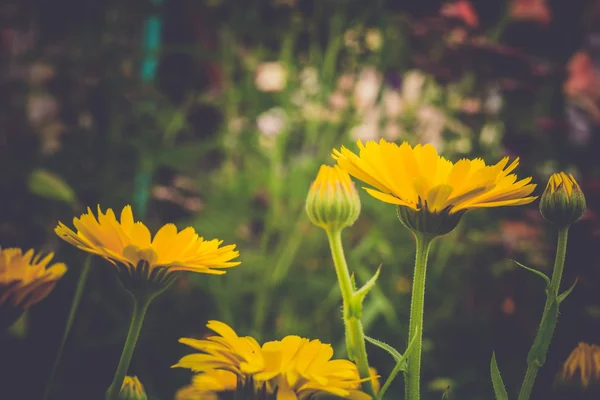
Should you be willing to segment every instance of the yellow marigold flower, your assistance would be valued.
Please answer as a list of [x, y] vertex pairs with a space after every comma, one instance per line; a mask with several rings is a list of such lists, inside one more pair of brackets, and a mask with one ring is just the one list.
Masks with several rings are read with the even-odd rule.
[[586, 343], [580, 342], [577, 348], [575, 348], [564, 363], [562, 373], [563, 378], [570, 381], [578, 374], [582, 384], [582, 385], [587, 388], [591, 381], [600, 381], [600, 346], [594, 344], [590, 345]]
[[[193, 380], [192, 387], [197, 388], [195, 393], [189, 387], [183, 388], [181, 396], [196, 393], [208, 387], [217, 392], [227, 390], [247, 390], [247, 387], [237, 387], [238, 382], [245, 386], [252, 385], [250, 389], [255, 393], [276, 394], [277, 399], [290, 400], [307, 400], [318, 394], [329, 394], [348, 399], [367, 400], [371, 398], [360, 390], [360, 378], [356, 365], [348, 360], [332, 360], [333, 350], [330, 345], [296, 336], [287, 336], [280, 341], [265, 342], [261, 347], [252, 337], [239, 337], [232, 328], [221, 322], [211, 320], [207, 326], [221, 336], [210, 336], [203, 340], [183, 338], [179, 341], [203, 352], [183, 357], [174, 367], [188, 368], [201, 374]], [[215, 370], [223, 371], [216, 374]]]
[[104, 214], [98, 205], [97, 218], [89, 208], [87, 213], [73, 219], [73, 223], [77, 231], [75, 232], [60, 222], [55, 229], [56, 234], [69, 243], [87, 252], [98, 255], [108, 260], [118, 268], [122, 277], [130, 277], [142, 273], [143, 279], [164, 282], [170, 273], [178, 271], [189, 271], [210, 274], [225, 274], [224, 269], [238, 265], [240, 262], [232, 262], [239, 254], [234, 245], [220, 246], [222, 241], [216, 239], [206, 240], [198, 235], [191, 226], [179, 231], [174, 224], [165, 224], [152, 238], [149, 229], [141, 222], [134, 222], [131, 206], [124, 206], [119, 221], [110, 207]]
[[147, 400], [148, 398], [146, 394], [143, 386], [139, 380], [136, 376], [126, 376], [123, 382], [119, 396], [119, 400]]
[[237, 377], [235, 373], [225, 370], [214, 369], [194, 376], [192, 380], [192, 384], [181, 388], [176, 394], [176, 400], [218, 400], [217, 392], [235, 391], [237, 386]]
[[307, 197], [306, 204], [306, 211], [312, 223], [325, 229], [342, 229], [353, 224], [359, 216], [361, 207], [359, 196], [347, 172], [343, 170], [338, 166], [332, 166], [322, 165], [315, 180], [312, 184]]
[[334, 149], [332, 155], [340, 167], [356, 178], [374, 187], [365, 189], [370, 195], [384, 202], [397, 205], [402, 222], [411, 229], [427, 233], [438, 234], [447, 233], [455, 227], [463, 213], [471, 209], [528, 204], [535, 200], [536, 196], [530, 196], [536, 185], [530, 184], [531, 178], [517, 180], [517, 176], [511, 172], [518, 166], [519, 159], [514, 160], [509, 166], [507, 156], [495, 165], [486, 165], [482, 159], [462, 159], [454, 163], [439, 155], [432, 145], [418, 145], [412, 148], [408, 143], [396, 144], [383, 139], [378, 143], [370, 140], [365, 144], [358, 140], [359, 156], [343, 146], [340, 150]]
[[569, 226], [581, 218], [585, 211], [586, 207], [585, 197], [573, 175], [560, 172], [552, 175], [549, 179], [546, 189], [542, 195], [540, 203], [540, 211], [547, 220], [559, 227]]
[[68, 267], [63, 263], [55, 263], [48, 267], [53, 257], [53, 253], [44, 254], [35, 254], [33, 248], [24, 253], [20, 248], [0, 249], [0, 326], [8, 326], [18, 318], [23, 310], [44, 299], [53, 289], [58, 281], [65, 273]]

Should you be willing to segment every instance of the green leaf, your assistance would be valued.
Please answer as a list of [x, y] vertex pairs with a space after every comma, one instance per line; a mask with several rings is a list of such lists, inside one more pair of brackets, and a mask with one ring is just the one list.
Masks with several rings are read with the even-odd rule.
[[569, 296], [574, 289], [578, 281], [578, 279], [576, 279], [576, 280], [572, 286], [564, 292], [557, 297], [557, 301], [559, 305]]
[[491, 366], [490, 364], [491, 371], [491, 375], [494, 392], [495, 392], [496, 400], [508, 400], [508, 395], [499, 370], [494, 352], [491, 359]]
[[[388, 352], [394, 359], [397, 363], [401, 360], [403, 359], [403, 355], [400, 353], [395, 349], [393, 347], [386, 343], [365, 335], [365, 339], [372, 344]], [[401, 370], [404, 371], [404, 369]]]
[[76, 196], [74, 191], [66, 182], [63, 178], [45, 169], [35, 169], [30, 174], [28, 178], [28, 187], [31, 192], [39, 196], [54, 200], [61, 201], [73, 205], [76, 201]]
[[364, 338], [371, 343], [385, 350], [392, 355], [396, 361], [396, 365], [388, 377], [386, 381], [377, 395], [377, 400], [382, 400], [385, 393], [389, 387], [396, 376], [398, 372], [407, 370], [407, 362], [406, 360], [409, 355], [414, 347], [414, 345], [419, 334], [419, 331], [417, 330], [414, 335], [405, 352], [404, 355], [402, 355], [390, 345], [367, 336]]
[[540, 271], [537, 270], [526, 266], [520, 263], [515, 260], [510, 260], [512, 261], [519, 266], [543, 278], [546, 283], [546, 288], [550, 286], [550, 280], [547, 275], [546, 275]]
[[381, 269], [381, 264], [374, 275], [359, 289], [353, 294], [350, 305], [352, 314], [360, 318], [361, 311], [363, 302], [366, 296], [369, 292], [375, 285], [380, 273]]

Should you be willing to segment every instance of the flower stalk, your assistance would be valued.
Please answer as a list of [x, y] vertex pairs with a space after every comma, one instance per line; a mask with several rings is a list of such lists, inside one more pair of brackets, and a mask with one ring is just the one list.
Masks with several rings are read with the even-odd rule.
[[[559, 229], [558, 236], [558, 240], [554, 267], [551, 280], [547, 290], [547, 296], [541, 321], [536, 337], [527, 358], [528, 364], [526, 374], [517, 400], [529, 400], [538, 371], [545, 362], [547, 352], [553, 335], [557, 320], [558, 312], [558, 305], [565, 298], [559, 295], [559, 289], [562, 278], [567, 244], [569, 226]], [[570, 291], [565, 292], [567, 295]]]
[[360, 318], [362, 313], [362, 303], [359, 301], [354, 301], [355, 290], [351, 278], [344, 253], [341, 237], [341, 229], [326, 229], [336, 273], [342, 296], [343, 304], [343, 316], [345, 328], [348, 357], [356, 363], [359, 373], [361, 379], [365, 380], [363, 384], [365, 392], [374, 397], [375, 394], [370, 374], [365, 342], [364, 332]]
[[136, 295], [132, 294], [134, 305], [133, 313], [126, 341], [113, 380], [106, 393], [106, 400], [118, 400], [120, 391], [124, 380], [127, 373], [136, 344], [138, 340], [143, 323], [149, 305], [156, 294]]
[[49, 396], [52, 389], [53, 381], [61, 359], [65, 344], [73, 324], [79, 305], [91, 267], [91, 255], [87, 255], [84, 265], [80, 274], [69, 312], [65, 328], [51, 371], [42, 400], [46, 400]]
[[435, 237], [421, 233], [417, 231], [413, 231], [416, 241], [416, 248], [415, 265], [411, 298], [410, 318], [409, 329], [409, 341], [415, 338], [414, 346], [408, 358], [408, 363], [407, 370], [405, 374], [405, 396], [407, 400], [420, 400], [420, 377], [422, 346], [423, 319], [424, 309], [424, 300], [426, 276], [428, 254], [432, 242]]

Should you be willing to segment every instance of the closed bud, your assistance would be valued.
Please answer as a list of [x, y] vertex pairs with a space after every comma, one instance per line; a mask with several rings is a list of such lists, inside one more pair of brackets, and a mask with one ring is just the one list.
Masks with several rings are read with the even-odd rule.
[[561, 172], [552, 175], [549, 180], [546, 188], [540, 200], [540, 211], [546, 220], [554, 224], [559, 228], [563, 228], [568, 226], [579, 220], [584, 213], [586, 208], [586, 203], [584, 195], [574, 177], [570, 174]]
[[359, 216], [361, 206], [359, 196], [351, 179], [347, 172], [336, 166], [330, 166], [322, 165], [315, 180], [311, 185], [306, 202], [306, 211], [312, 223], [327, 230], [340, 230], [353, 224]]
[[143, 386], [139, 380], [136, 376], [126, 376], [123, 382], [119, 395], [119, 400], [149, 400], [146, 394]]

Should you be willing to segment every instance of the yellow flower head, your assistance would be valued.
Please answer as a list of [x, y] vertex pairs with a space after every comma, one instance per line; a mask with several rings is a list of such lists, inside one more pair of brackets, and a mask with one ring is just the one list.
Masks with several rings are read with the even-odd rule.
[[600, 381], [600, 346], [594, 344], [592, 345], [580, 342], [577, 348], [574, 349], [566, 361], [563, 366], [562, 374], [563, 378], [570, 381], [578, 374], [582, 384], [582, 385], [587, 388], [591, 381]]
[[312, 184], [307, 197], [306, 206], [307, 213], [312, 223], [325, 229], [342, 229], [353, 224], [359, 216], [361, 206], [359, 197], [354, 185], [347, 172], [343, 170], [338, 166], [332, 166], [322, 165], [315, 180]]
[[318, 394], [330, 394], [347, 399], [368, 400], [369, 396], [360, 391], [360, 379], [356, 365], [346, 360], [331, 360], [333, 351], [330, 345], [296, 336], [287, 336], [280, 341], [265, 342], [261, 347], [252, 337], [239, 337], [234, 330], [222, 322], [210, 321], [207, 326], [221, 336], [208, 337], [204, 340], [183, 338], [179, 341], [203, 352], [185, 356], [174, 367], [188, 368], [201, 374], [195, 377], [191, 386], [182, 389], [181, 400], [208, 388], [214, 392], [230, 390], [248, 390], [237, 386], [237, 382], [253, 385], [251, 389], [256, 393], [273, 394], [280, 400], [306, 400]]
[[147, 400], [148, 398], [146, 394], [143, 386], [139, 380], [136, 376], [125, 376], [120, 392], [119, 396], [119, 400]]
[[134, 222], [131, 206], [124, 206], [119, 221], [110, 207], [104, 214], [98, 205], [97, 218], [88, 207], [88, 212], [72, 220], [77, 232], [75, 232], [60, 222], [55, 229], [56, 234], [69, 243], [87, 252], [101, 256], [117, 266], [124, 275], [131, 275], [142, 270], [147, 279], [163, 280], [170, 272], [181, 271], [189, 271], [210, 274], [224, 274], [226, 268], [236, 266], [240, 262], [232, 262], [239, 254], [234, 245], [219, 247], [222, 242], [216, 239], [206, 240], [198, 235], [191, 226], [179, 231], [174, 224], [166, 224], [152, 237], [148, 228], [141, 222]]
[[573, 175], [560, 172], [552, 175], [549, 180], [540, 202], [540, 210], [545, 219], [560, 227], [564, 227], [570, 225], [580, 219], [584, 213], [586, 208], [586, 202], [583, 193]]
[[237, 386], [237, 377], [235, 373], [225, 370], [212, 369], [200, 374], [195, 375], [192, 379], [192, 384], [184, 387], [177, 391], [176, 396], [176, 400], [218, 400], [217, 392], [235, 391]]
[[365, 144], [358, 140], [359, 156], [343, 146], [340, 150], [334, 149], [332, 155], [340, 167], [356, 178], [374, 187], [365, 189], [370, 195], [384, 202], [397, 205], [400, 209], [413, 214], [400, 216], [403, 223], [413, 230], [420, 230], [419, 221], [423, 216], [415, 215], [423, 211], [431, 215], [440, 215], [451, 221], [434, 221], [433, 225], [426, 228], [434, 233], [446, 233], [453, 229], [462, 214], [470, 209], [528, 204], [535, 200], [536, 196], [530, 196], [536, 185], [530, 184], [531, 178], [518, 180], [516, 175], [511, 172], [518, 166], [518, 158], [509, 165], [507, 156], [495, 165], [486, 165], [482, 159], [462, 159], [454, 163], [439, 155], [432, 145], [418, 145], [412, 148], [408, 143], [396, 144], [383, 139], [378, 143], [370, 140]]
[[33, 248], [23, 254], [21, 248], [7, 248], [0, 251], [0, 325], [9, 324], [15, 320], [23, 310], [44, 299], [52, 290], [55, 286], [57, 281], [65, 274], [67, 268], [64, 263], [56, 263], [48, 267], [53, 257], [53, 253], [45, 254], [34, 254]]

